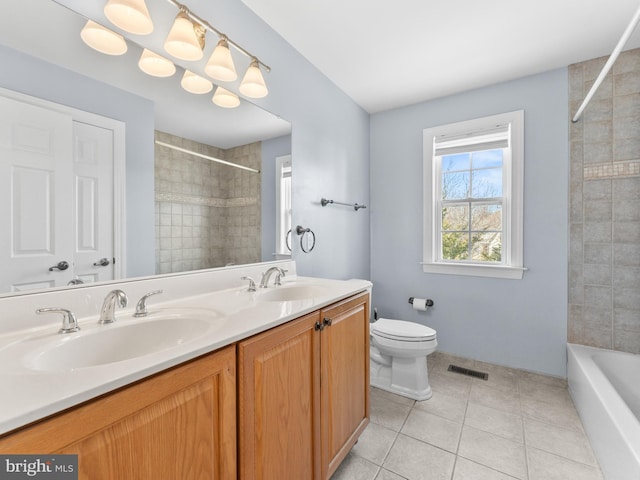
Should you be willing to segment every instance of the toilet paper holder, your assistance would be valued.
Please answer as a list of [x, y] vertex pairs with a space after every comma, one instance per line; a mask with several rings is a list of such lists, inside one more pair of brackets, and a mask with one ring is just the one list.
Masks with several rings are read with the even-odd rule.
[[[431, 307], [435, 304], [434, 303], [432, 299], [427, 299], [426, 301], [426, 305], [427, 307]], [[414, 299], [416, 297], [410, 297], [408, 301], [408, 303], [413, 305]]]

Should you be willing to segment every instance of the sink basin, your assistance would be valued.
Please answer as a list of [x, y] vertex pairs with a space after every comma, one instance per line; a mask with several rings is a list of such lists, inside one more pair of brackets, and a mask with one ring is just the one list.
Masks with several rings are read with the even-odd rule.
[[159, 318], [122, 325], [117, 323], [104, 327], [95, 328], [85, 333], [84, 330], [76, 334], [61, 335], [53, 341], [41, 346], [37, 353], [32, 353], [25, 356], [24, 363], [30, 369], [44, 371], [67, 371], [81, 368], [92, 367], [128, 360], [176, 347], [198, 338], [213, 328], [212, 321], [203, 318], [181, 317], [174, 315], [165, 318]]
[[288, 301], [297, 301], [315, 298], [321, 296], [326, 295], [328, 291], [326, 287], [315, 285], [293, 285], [291, 286], [269, 287], [268, 289], [262, 290], [259, 292], [256, 298], [261, 301], [273, 301], [277, 302]]

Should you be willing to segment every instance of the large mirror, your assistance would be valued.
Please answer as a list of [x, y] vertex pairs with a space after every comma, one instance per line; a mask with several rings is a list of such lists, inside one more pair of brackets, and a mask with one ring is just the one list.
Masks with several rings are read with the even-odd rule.
[[[184, 69], [203, 70], [201, 65], [183, 65], [176, 60], [177, 72], [170, 78], [152, 78], [139, 70], [137, 64], [145, 43], [139, 38], [127, 39], [128, 51], [122, 56], [107, 56], [91, 49], [80, 40], [80, 32], [89, 16], [105, 24], [100, 12], [104, 2], [31, 0], [6, 4], [0, 19], [0, 57], [4, 64], [0, 76], [0, 88], [20, 92], [52, 102], [87, 111], [122, 122], [125, 130], [123, 145], [125, 187], [116, 185], [116, 191], [127, 191], [121, 214], [128, 224], [115, 225], [115, 235], [124, 231], [121, 277], [134, 277], [273, 260], [287, 255], [285, 243], [277, 238], [276, 226], [286, 222], [276, 210], [290, 212], [290, 199], [283, 198], [282, 186], [291, 187], [291, 124], [241, 98], [240, 107], [225, 109], [212, 104], [211, 94], [195, 95], [182, 90], [180, 83]], [[158, 43], [171, 25], [171, 17], [176, 13], [169, 2], [149, 2], [158, 21], [157, 32], [145, 42]], [[61, 286], [49, 279], [36, 284], [37, 289]], [[73, 279], [92, 281], [103, 279], [97, 276], [78, 274]], [[10, 287], [0, 291], [1, 295], [30, 290]], [[250, 168], [242, 169], [208, 159], [213, 158]], [[215, 45], [213, 38], [205, 51], [205, 60]], [[55, 268], [48, 276], [52, 277], [61, 271]], [[239, 58], [240, 65], [248, 59]]]

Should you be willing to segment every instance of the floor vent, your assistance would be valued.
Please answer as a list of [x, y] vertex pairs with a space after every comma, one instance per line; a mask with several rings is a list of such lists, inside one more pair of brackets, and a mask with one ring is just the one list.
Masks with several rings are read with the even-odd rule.
[[477, 378], [484, 380], [488, 380], [488, 373], [486, 373], [461, 367], [456, 365], [450, 364], [448, 368], [448, 371], [465, 375]]

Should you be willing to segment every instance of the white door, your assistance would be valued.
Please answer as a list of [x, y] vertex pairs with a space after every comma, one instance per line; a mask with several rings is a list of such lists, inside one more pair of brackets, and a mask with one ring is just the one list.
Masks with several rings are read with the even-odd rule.
[[[72, 153], [72, 121], [70, 116], [6, 98], [0, 96], [0, 217], [5, 223], [0, 231], [0, 292], [12, 292], [65, 285], [72, 278], [73, 244], [73, 231], [68, 221], [73, 208], [73, 172], [70, 160]], [[67, 262], [67, 268], [60, 262]]]
[[74, 273], [76, 278], [86, 283], [113, 279], [114, 244], [113, 220], [113, 131], [105, 128], [74, 121], [73, 125], [75, 189], [74, 215], [75, 229]]
[[[0, 293], [64, 286], [74, 279], [90, 282], [113, 279], [113, 134], [111, 130], [73, 121], [73, 116], [0, 96], [0, 219], [6, 219], [5, 228], [0, 228]], [[102, 267], [100, 259], [105, 259], [110, 263]]]

